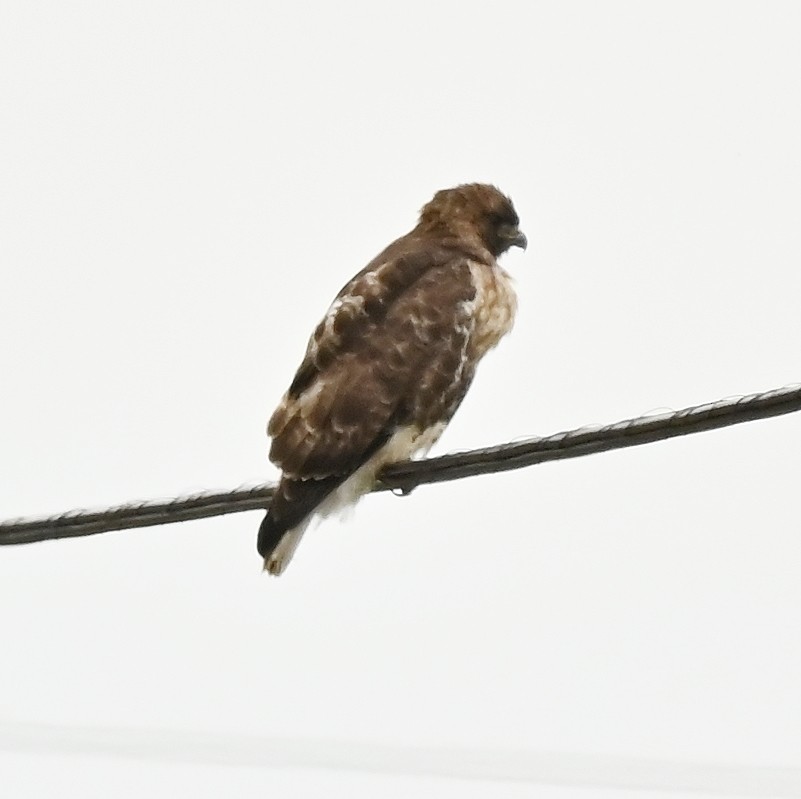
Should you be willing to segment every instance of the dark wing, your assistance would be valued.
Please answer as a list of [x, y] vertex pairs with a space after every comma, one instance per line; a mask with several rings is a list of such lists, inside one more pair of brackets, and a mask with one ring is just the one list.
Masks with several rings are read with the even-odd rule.
[[270, 421], [268, 431], [273, 438], [270, 456], [290, 480], [321, 480], [348, 475], [357, 469], [398, 427], [415, 424], [421, 432], [437, 422], [450, 420], [471, 381], [474, 367], [467, 355], [467, 343], [472, 330], [475, 289], [467, 257], [422, 238], [407, 237], [398, 240], [344, 287], [311, 338], [304, 359], [291, 386]]

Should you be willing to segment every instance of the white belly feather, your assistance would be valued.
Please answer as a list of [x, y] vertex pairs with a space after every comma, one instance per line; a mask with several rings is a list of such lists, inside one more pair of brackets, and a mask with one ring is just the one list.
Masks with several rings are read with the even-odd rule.
[[517, 308], [517, 298], [513, 286], [511, 277], [503, 268], [496, 264], [491, 266], [483, 263], [471, 262], [470, 269], [473, 282], [476, 289], [476, 295], [474, 301], [474, 329], [469, 346], [469, 356], [476, 361], [483, 357], [489, 349], [493, 348], [512, 328]]

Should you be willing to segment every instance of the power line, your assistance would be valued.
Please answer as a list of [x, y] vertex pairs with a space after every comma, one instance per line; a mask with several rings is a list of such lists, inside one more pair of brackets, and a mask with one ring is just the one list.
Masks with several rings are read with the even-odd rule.
[[393, 466], [381, 475], [383, 482], [407, 492], [422, 484], [455, 480], [465, 477], [517, 469], [548, 461], [568, 459], [601, 452], [635, 446], [794, 412], [801, 410], [801, 383], [736, 398], [724, 399], [671, 412], [643, 416], [602, 426], [588, 426], [547, 436], [414, 462], [407, 462]]
[[[374, 490], [391, 490], [407, 493], [420, 485], [521, 468], [552, 460], [562, 460], [615, 449], [630, 447], [794, 412], [801, 410], [801, 383], [770, 391], [698, 405], [674, 412], [643, 416], [602, 426], [584, 427], [543, 437], [417, 461], [409, 461], [389, 467], [381, 474], [381, 484]], [[96, 511], [74, 511], [46, 518], [14, 519], [0, 523], [0, 546], [63, 538], [85, 536], [118, 530], [166, 524], [265, 508], [269, 506], [274, 487], [268, 483], [254, 487], [118, 506]]]

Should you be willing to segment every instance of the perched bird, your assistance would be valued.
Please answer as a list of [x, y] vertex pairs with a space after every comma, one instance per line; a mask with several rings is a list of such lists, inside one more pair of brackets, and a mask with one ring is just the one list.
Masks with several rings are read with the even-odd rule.
[[291, 385], [269, 421], [270, 458], [283, 472], [258, 534], [258, 549], [267, 572], [279, 576], [289, 563], [311, 519], [340, 510], [371, 490], [382, 467], [427, 451], [439, 437], [466, 395], [480, 359], [512, 328], [517, 302], [509, 275], [495, 260], [512, 246], [527, 247], [512, 201], [492, 185], [475, 183], [439, 191], [422, 209], [417, 227], [388, 246], [343, 287], [310, 338], [305, 355]]

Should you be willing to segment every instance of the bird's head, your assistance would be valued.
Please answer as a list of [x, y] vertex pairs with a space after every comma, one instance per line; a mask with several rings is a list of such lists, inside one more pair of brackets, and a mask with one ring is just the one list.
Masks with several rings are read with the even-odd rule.
[[422, 209], [420, 217], [420, 226], [429, 231], [442, 230], [457, 235], [468, 235], [478, 238], [482, 244], [495, 258], [514, 246], [526, 248], [527, 240], [519, 226], [519, 218], [510, 199], [495, 187], [488, 184], [473, 183], [439, 191]]

